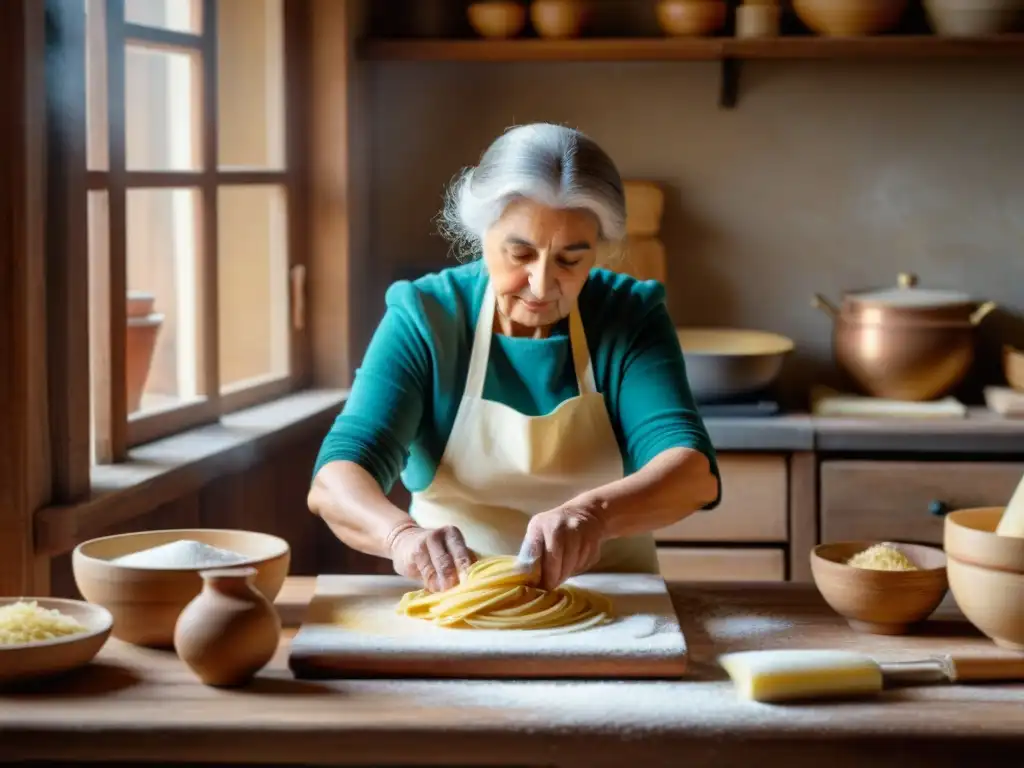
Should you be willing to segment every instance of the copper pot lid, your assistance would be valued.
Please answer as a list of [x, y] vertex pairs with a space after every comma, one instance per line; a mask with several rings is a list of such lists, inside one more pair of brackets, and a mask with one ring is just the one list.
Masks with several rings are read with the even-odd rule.
[[917, 287], [917, 276], [909, 273], [900, 273], [896, 286], [887, 288], [846, 293], [844, 298], [854, 304], [859, 308], [868, 306], [910, 310], [925, 310], [962, 308], [968, 312], [978, 304], [969, 294], [959, 291], [940, 289], [926, 289]]

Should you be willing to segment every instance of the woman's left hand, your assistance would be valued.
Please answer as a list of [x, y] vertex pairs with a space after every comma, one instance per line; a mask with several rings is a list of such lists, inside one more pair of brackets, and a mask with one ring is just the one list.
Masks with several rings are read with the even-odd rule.
[[529, 522], [520, 555], [521, 559], [539, 562], [541, 572], [540, 587], [551, 591], [572, 576], [586, 571], [598, 562], [605, 531], [604, 523], [591, 512], [579, 506], [566, 505], [533, 516]]

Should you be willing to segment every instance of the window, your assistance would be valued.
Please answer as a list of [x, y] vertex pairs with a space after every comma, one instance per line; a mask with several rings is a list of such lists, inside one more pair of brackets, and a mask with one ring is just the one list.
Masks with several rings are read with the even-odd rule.
[[286, 21], [288, 0], [83, 0], [85, 15], [91, 421], [94, 464], [119, 461], [133, 446], [217, 419], [224, 413], [277, 397], [297, 388], [302, 369], [304, 262], [299, 235], [293, 125], [286, 125]]

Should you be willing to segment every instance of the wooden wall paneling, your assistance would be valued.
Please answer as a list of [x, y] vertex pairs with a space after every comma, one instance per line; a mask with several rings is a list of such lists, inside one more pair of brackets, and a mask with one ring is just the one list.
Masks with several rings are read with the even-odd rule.
[[817, 457], [814, 452], [798, 452], [790, 456], [789, 507], [789, 580], [797, 582], [813, 582], [809, 560], [809, 553], [818, 542], [819, 533], [818, 510], [818, 480]]
[[35, 556], [33, 541], [33, 513], [48, 502], [51, 490], [47, 387], [45, 255], [45, 148], [46, 140], [45, 3], [34, 0], [6, 0], [0, 3], [0, 101], [7, 112], [0, 122], [0, 369], [0, 581], [0, 595], [46, 594], [50, 587], [48, 562]]

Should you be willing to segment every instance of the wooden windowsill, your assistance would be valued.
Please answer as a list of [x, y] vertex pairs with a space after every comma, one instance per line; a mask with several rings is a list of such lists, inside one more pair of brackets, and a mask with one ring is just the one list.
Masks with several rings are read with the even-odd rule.
[[99, 535], [108, 527], [130, 520], [184, 495], [194, 492], [216, 477], [242, 471], [264, 460], [284, 444], [323, 432], [325, 421], [336, 414], [347, 397], [347, 390], [304, 390], [261, 405], [224, 416], [219, 423], [207, 425], [141, 446], [130, 451], [129, 461], [120, 464], [95, 466], [92, 470], [92, 494], [88, 500], [74, 504], [44, 507], [36, 512], [34, 520], [35, 551], [37, 555], [55, 556], [70, 551], [79, 543]]

